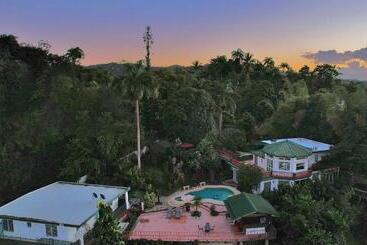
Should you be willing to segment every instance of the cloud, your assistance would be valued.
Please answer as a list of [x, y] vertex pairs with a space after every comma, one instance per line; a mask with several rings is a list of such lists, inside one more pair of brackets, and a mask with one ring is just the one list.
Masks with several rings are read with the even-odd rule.
[[330, 50], [314, 52], [309, 52], [303, 55], [304, 58], [310, 59], [314, 61], [316, 63], [321, 63], [340, 64], [344, 64], [349, 61], [357, 59], [358, 60], [367, 62], [367, 47], [352, 51], [339, 52], [335, 50]]
[[341, 74], [341, 78], [348, 79], [356, 80], [367, 81], [367, 68], [360, 63], [362, 62], [357, 61], [353, 61], [349, 63], [344, 67], [340, 69]]

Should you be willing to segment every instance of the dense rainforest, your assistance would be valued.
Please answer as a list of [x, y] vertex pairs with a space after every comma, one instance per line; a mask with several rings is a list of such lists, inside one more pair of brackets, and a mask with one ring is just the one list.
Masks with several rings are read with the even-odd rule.
[[[331, 155], [323, 162], [325, 166], [339, 166], [344, 176], [356, 176], [362, 180], [367, 178], [367, 91], [364, 82], [340, 80], [338, 69], [330, 64], [321, 64], [312, 69], [306, 66], [297, 71], [292, 69], [287, 63], [276, 64], [272, 58], [257, 60], [250, 54], [238, 49], [233, 51], [229, 57], [223, 55], [215, 57], [207, 64], [194, 63], [189, 67], [150, 67], [150, 61], [133, 64], [107, 64], [87, 67], [79, 64], [85, 53], [79, 48], [71, 48], [63, 56], [50, 53], [50, 45], [42, 40], [38, 45], [21, 44], [13, 35], [0, 35], [0, 205], [5, 203], [27, 192], [56, 180], [77, 181], [81, 176], [88, 175], [88, 182], [131, 186], [148, 198], [151, 192], [158, 189], [162, 193], [168, 192], [187, 182], [203, 179], [210, 181], [221, 178], [225, 174], [216, 155], [217, 148], [245, 151], [252, 148], [261, 138], [292, 137], [303, 137], [334, 144]], [[338, 187], [317, 187], [318, 193], [310, 192], [307, 186], [272, 194], [268, 197], [280, 211], [289, 209], [283, 213], [288, 220], [280, 219], [280, 239], [284, 243], [295, 241], [307, 245], [323, 236], [323, 242], [314, 244], [343, 244], [351, 229], [358, 226], [357, 238], [366, 232], [366, 227], [359, 225], [367, 222], [367, 218], [360, 206], [354, 206], [346, 188], [353, 183], [346, 177]], [[188, 152], [176, 147], [176, 142], [186, 142], [196, 146], [194, 151]], [[135, 153], [138, 139], [142, 147], [141, 168]], [[288, 227], [301, 227], [311, 231], [302, 237], [299, 230], [293, 230]], [[136, 132], [136, 118], [141, 122], [139, 138]], [[177, 155], [182, 164], [173, 165]], [[325, 220], [329, 220], [333, 225], [325, 226]], [[315, 215], [315, 205], [321, 208]]]

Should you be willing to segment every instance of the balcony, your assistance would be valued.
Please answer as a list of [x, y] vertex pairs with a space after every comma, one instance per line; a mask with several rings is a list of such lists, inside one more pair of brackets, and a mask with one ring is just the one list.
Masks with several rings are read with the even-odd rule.
[[297, 179], [308, 178], [311, 176], [312, 172], [311, 170], [307, 170], [307, 171], [298, 172], [294, 173], [290, 172], [274, 171], [263, 171], [263, 177], [270, 177], [286, 179]]

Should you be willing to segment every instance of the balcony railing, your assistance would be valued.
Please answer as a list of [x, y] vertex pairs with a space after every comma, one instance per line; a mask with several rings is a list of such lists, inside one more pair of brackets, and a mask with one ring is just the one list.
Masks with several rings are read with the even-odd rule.
[[278, 178], [295, 179], [307, 178], [310, 177], [312, 175], [312, 171], [310, 170], [306, 171], [298, 172], [294, 173], [290, 172], [274, 171], [264, 171], [263, 173], [263, 177], [273, 177]]

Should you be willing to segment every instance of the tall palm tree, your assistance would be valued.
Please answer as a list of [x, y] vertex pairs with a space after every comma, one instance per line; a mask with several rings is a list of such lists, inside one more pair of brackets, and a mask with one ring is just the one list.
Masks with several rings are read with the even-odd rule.
[[253, 59], [253, 55], [249, 53], [247, 53], [244, 55], [243, 62], [243, 67], [245, 74], [247, 82], [248, 80], [249, 82], [250, 77], [250, 73], [252, 69], [254, 64], [255, 64], [255, 60]]
[[219, 114], [218, 123], [218, 132], [220, 136], [222, 134], [223, 122], [223, 118], [224, 114], [226, 114], [233, 115], [236, 109], [236, 104], [234, 99], [235, 93], [235, 89], [232, 83], [230, 82], [225, 83], [227, 84], [223, 84], [217, 83], [221, 85], [218, 89], [216, 97], [216, 103], [218, 110]]
[[122, 81], [121, 87], [124, 95], [126, 95], [130, 100], [134, 102], [135, 106], [136, 119], [137, 137], [137, 152], [138, 168], [141, 169], [141, 146], [140, 123], [140, 113], [139, 104], [140, 100], [144, 97], [149, 98], [157, 96], [158, 90], [153, 80], [151, 73], [146, 71], [142, 61], [140, 61], [135, 64], [126, 64], [125, 70], [126, 74]]
[[232, 50], [231, 55], [232, 59], [238, 63], [239, 64], [241, 64], [244, 59], [245, 55], [245, 53], [240, 49], [238, 49], [233, 51]]

